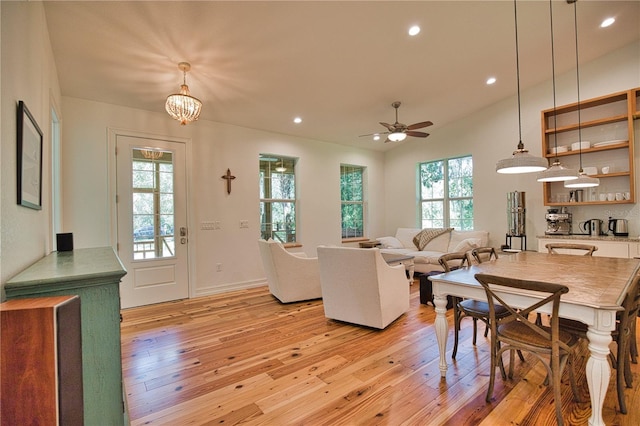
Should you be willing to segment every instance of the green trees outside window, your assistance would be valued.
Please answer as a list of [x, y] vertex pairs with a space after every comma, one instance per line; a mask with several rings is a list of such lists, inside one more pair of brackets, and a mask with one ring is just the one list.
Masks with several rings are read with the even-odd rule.
[[452, 227], [459, 230], [473, 230], [473, 162], [471, 156], [461, 157], [434, 161], [419, 164], [420, 214], [422, 228], [431, 228]]
[[340, 172], [341, 206], [342, 239], [364, 237], [364, 199], [363, 176], [364, 168], [359, 166], [341, 165]]

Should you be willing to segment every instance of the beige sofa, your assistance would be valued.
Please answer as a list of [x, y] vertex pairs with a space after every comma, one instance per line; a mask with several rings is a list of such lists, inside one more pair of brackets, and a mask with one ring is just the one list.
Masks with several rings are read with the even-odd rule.
[[445, 253], [458, 252], [465, 252], [474, 248], [488, 246], [489, 235], [488, 231], [459, 231], [454, 229], [444, 233], [432, 239], [420, 250], [414, 242], [414, 237], [423, 230], [416, 228], [398, 228], [394, 237], [381, 237], [376, 240], [380, 242], [381, 252], [401, 254], [405, 254], [413, 256], [415, 272], [426, 273], [433, 271], [442, 271], [442, 267], [438, 264], [438, 258]]

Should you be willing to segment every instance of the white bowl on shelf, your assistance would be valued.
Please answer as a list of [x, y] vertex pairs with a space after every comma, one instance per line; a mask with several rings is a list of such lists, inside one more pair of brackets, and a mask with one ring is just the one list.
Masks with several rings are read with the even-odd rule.
[[590, 176], [598, 174], [598, 170], [597, 167], [589, 166], [591, 167], [583, 167], [583, 170], [585, 174]]
[[548, 151], [549, 154], [553, 154], [567, 152], [568, 150], [568, 146], [566, 146], [562, 145], [564, 146], [551, 147]]
[[583, 141], [581, 142], [575, 142], [571, 144], [571, 150], [574, 151], [578, 151], [581, 149], [588, 149], [591, 147], [591, 143], [587, 141]]

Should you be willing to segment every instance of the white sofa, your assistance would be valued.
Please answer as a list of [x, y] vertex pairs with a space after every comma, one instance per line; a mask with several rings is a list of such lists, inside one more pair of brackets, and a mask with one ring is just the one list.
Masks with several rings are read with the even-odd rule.
[[420, 250], [414, 243], [414, 237], [423, 230], [419, 228], [398, 228], [395, 237], [383, 237], [377, 238], [381, 245], [380, 248], [382, 252], [401, 254], [405, 254], [413, 256], [415, 272], [424, 273], [443, 270], [438, 262], [438, 258], [445, 253], [460, 252], [465, 252], [474, 248], [488, 246], [489, 235], [488, 231], [459, 231], [454, 229], [449, 232], [446, 232], [434, 238], [430, 241]]

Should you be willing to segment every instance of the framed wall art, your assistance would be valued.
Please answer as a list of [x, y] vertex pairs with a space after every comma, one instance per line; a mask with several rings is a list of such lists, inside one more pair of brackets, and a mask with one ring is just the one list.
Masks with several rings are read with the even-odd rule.
[[17, 204], [37, 210], [42, 210], [42, 165], [43, 143], [43, 134], [34, 118], [23, 101], [19, 101], [17, 111]]

